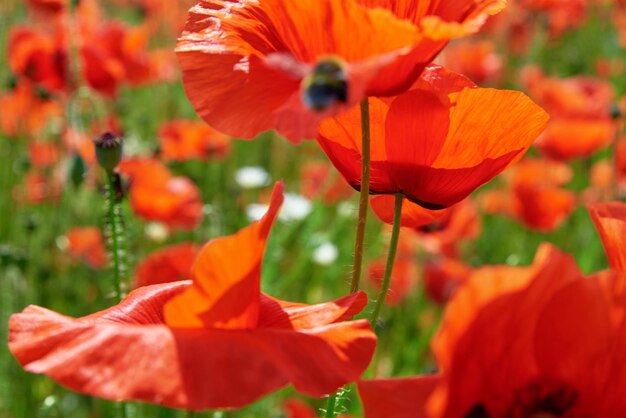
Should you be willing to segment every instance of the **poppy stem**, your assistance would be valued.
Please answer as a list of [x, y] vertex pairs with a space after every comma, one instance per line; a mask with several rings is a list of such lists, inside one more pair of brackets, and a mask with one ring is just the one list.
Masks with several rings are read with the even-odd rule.
[[375, 328], [380, 312], [388, 291], [391, 279], [391, 275], [393, 270], [394, 262], [397, 250], [400, 230], [402, 204], [404, 199], [403, 195], [398, 193], [395, 197], [394, 214], [392, 231], [384, 275], [380, 291], [376, 300], [374, 310], [371, 316], [370, 321], [372, 328]]
[[328, 397], [325, 418], [335, 418], [335, 408], [337, 397], [336, 393], [332, 394]]
[[115, 295], [118, 302], [123, 298], [123, 294], [121, 282], [125, 268], [122, 258], [121, 242], [122, 238], [121, 209], [116, 194], [116, 175], [112, 172], [107, 172], [107, 189], [106, 194], [107, 216], [106, 229], [109, 246], [109, 253], [113, 267], [113, 278]]
[[360, 195], [355, 247], [354, 257], [353, 272], [350, 290], [350, 294], [356, 292], [359, 288], [362, 269], [363, 252], [365, 229], [367, 217], [369, 195], [370, 173], [370, 122], [368, 98], [367, 97], [360, 102], [362, 139], [362, 157], [361, 166], [362, 164], [361, 176]]

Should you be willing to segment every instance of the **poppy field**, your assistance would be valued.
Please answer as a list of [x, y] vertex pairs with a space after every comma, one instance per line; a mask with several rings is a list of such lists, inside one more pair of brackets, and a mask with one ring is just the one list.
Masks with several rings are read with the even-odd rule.
[[7, 0], [0, 8], [0, 183], [0, 418], [133, 418], [354, 417], [377, 418], [617, 418], [626, 416], [626, 143], [626, 3], [618, 0], [111, 0]]

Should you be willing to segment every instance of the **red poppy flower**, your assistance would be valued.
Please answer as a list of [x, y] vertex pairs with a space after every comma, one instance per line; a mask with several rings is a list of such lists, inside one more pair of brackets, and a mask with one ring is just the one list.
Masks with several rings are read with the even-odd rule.
[[63, 12], [66, 8], [68, 4], [68, 0], [27, 0], [26, 2], [28, 6], [37, 12], [48, 14], [57, 15]]
[[621, 202], [610, 202], [591, 205], [587, 207], [596, 228], [600, 236], [611, 267], [613, 269], [626, 271], [626, 204]]
[[22, 184], [16, 186], [13, 191], [13, 196], [16, 201], [31, 204], [38, 204], [46, 202], [58, 201], [62, 193], [62, 182], [59, 170], [51, 173], [47, 173], [35, 168], [31, 168], [24, 176]]
[[68, 55], [64, 47], [63, 36], [60, 31], [50, 34], [41, 30], [25, 27], [11, 27], [8, 46], [8, 63], [12, 72], [42, 86], [49, 91], [62, 91], [67, 88]]
[[0, 113], [0, 129], [5, 135], [12, 136], [22, 135], [31, 136], [36, 136], [45, 130], [45, 128], [61, 120], [62, 108], [57, 102], [40, 97], [35, 91], [32, 84], [25, 80], [18, 83], [13, 90], [0, 95], [0, 108], [3, 110]]
[[316, 413], [314, 409], [310, 406], [304, 402], [298, 399], [294, 398], [289, 398], [284, 402], [283, 407], [285, 411], [285, 418], [316, 418]]
[[[476, 88], [468, 79], [437, 66], [430, 66], [411, 90], [390, 100], [370, 98], [370, 109], [372, 144], [370, 193], [375, 194], [402, 194], [409, 200], [429, 209], [442, 209], [460, 201], [521, 157], [542, 129], [548, 118], [547, 114], [520, 92]], [[337, 117], [326, 119], [320, 126], [318, 141], [337, 169], [356, 190], [360, 188], [361, 164], [360, 115], [357, 107]]]
[[[389, 288], [384, 302], [391, 306], [402, 303], [412, 292], [415, 288], [419, 278], [419, 273], [416, 261], [416, 247], [415, 236], [405, 233], [401, 233], [399, 239], [398, 246]], [[384, 275], [386, 263], [386, 258], [373, 261], [368, 267], [367, 272], [367, 279], [378, 290], [380, 289]]]
[[373, 354], [376, 338], [366, 320], [343, 322], [361, 310], [367, 302], [366, 294], [359, 292], [329, 303], [310, 305], [280, 301], [260, 292], [260, 268], [267, 238], [282, 201], [282, 183], [275, 188], [268, 214], [259, 221], [233, 235], [214, 240], [205, 245], [192, 267], [193, 282], [181, 282], [143, 287], [133, 292], [117, 306], [82, 318], [71, 318], [32, 305], [10, 319], [9, 349], [27, 371], [46, 374], [71, 389], [112, 400], [140, 400], [194, 410], [243, 406], [290, 383], [307, 395], [318, 397], [332, 392], [345, 383], [355, 380], [366, 368]]
[[69, 230], [65, 235], [68, 241], [68, 250], [70, 255], [75, 258], [80, 259], [89, 265], [95, 268], [101, 268], [105, 267], [107, 261], [107, 257], [101, 232], [97, 227], [77, 227]]
[[509, 171], [505, 177], [508, 181], [507, 190], [489, 190], [483, 200], [485, 209], [489, 212], [502, 212], [519, 220], [530, 229], [546, 232], [552, 231], [559, 227], [568, 217], [575, 208], [577, 201], [574, 192], [561, 188], [571, 180], [573, 174], [571, 169], [568, 165], [554, 161], [542, 159], [525, 158]]
[[610, 115], [614, 97], [613, 87], [607, 82], [584, 76], [573, 77], [562, 79], [547, 77], [537, 67], [528, 67], [523, 74], [523, 80], [531, 97], [539, 103], [551, 115], [551, 120], [535, 145], [541, 153], [551, 158], [563, 160], [579, 157], [589, 156], [610, 144], [615, 132], [615, 124]]
[[219, 159], [224, 157], [230, 152], [230, 137], [216, 131], [201, 121], [181, 120], [168, 121], [160, 126], [158, 136], [160, 143], [160, 154], [163, 159], [167, 161], [181, 161], [193, 159], [197, 159], [214, 158]]
[[[446, 254], [453, 257], [457, 256], [457, 245], [463, 240], [476, 238], [480, 233], [482, 227], [476, 206], [469, 198], [464, 200], [448, 208], [441, 210], [430, 210], [406, 200], [403, 204], [401, 216], [401, 226], [411, 227], [419, 236], [421, 245], [429, 252], [437, 254]], [[382, 195], [372, 197], [370, 201], [374, 213], [385, 223], [391, 224], [393, 220], [393, 212], [394, 200], [393, 196]]]
[[70, 37], [77, 42], [78, 56], [82, 72], [81, 76], [90, 87], [107, 96], [114, 96], [122, 83], [138, 84], [150, 81], [153, 75], [150, 58], [147, 49], [149, 34], [144, 27], [131, 28], [119, 21], [108, 21], [103, 18], [96, 3], [88, 0], [80, 1], [75, 11], [78, 24], [75, 29], [79, 36], [71, 35], [66, 20], [56, 22], [47, 30], [24, 27], [12, 28], [9, 44], [9, 65], [14, 73], [41, 85], [48, 90], [55, 92], [66, 92], [75, 88], [71, 79], [68, 65]]
[[486, 83], [490, 85], [497, 85], [502, 81], [503, 61], [502, 57], [495, 52], [495, 46], [493, 42], [489, 40], [482, 40], [476, 41], [462, 40], [448, 46], [443, 53], [443, 65], [451, 70], [465, 75], [478, 84], [483, 85]]
[[548, 18], [549, 33], [553, 37], [559, 36], [567, 29], [577, 27], [584, 23], [587, 15], [587, 0], [570, 0], [566, 1], [554, 0], [522, 0], [521, 4], [523, 8], [534, 11], [540, 11], [546, 13]]
[[453, 7], [446, 3], [417, 0], [394, 2], [386, 0], [236, 0], [232, 1], [204, 0], [191, 9], [185, 29], [178, 42], [177, 52], [183, 71], [183, 79], [187, 95], [199, 115], [210, 125], [232, 136], [249, 139], [264, 131], [274, 128], [293, 141], [314, 137], [317, 123], [323, 118], [370, 95], [395, 95], [407, 89], [450, 38], [476, 31], [489, 13], [497, 13], [505, 4], [496, 0], [473, 2], [465, 0]]
[[120, 162], [118, 169], [121, 173], [129, 176], [131, 180], [130, 199], [134, 212], [145, 219], [159, 221], [172, 228], [193, 229], [202, 219], [202, 202], [200, 198], [200, 193], [195, 184], [185, 177], [173, 176], [167, 167], [156, 160], [148, 159], [131, 159]]
[[327, 204], [332, 204], [349, 198], [354, 194], [354, 190], [350, 187], [338, 175], [333, 179], [334, 171], [331, 165], [326, 162], [319, 161], [306, 163], [302, 167], [300, 177], [301, 194], [305, 197], [312, 200], [320, 197]]
[[193, 243], [188, 242], [184, 242], [160, 249], [151, 254], [139, 263], [136, 270], [134, 288], [150, 285], [173, 282], [191, 278], [191, 266], [198, 253], [199, 248]]
[[447, 303], [459, 287], [468, 280], [472, 269], [464, 263], [456, 259], [449, 257], [436, 257], [425, 261], [423, 268], [423, 276], [424, 288], [430, 299], [440, 304]]
[[36, 167], [41, 168], [46, 168], [55, 164], [59, 159], [59, 150], [55, 143], [48, 141], [30, 141], [28, 144], [29, 161]]
[[[434, 341], [433, 348], [441, 370], [439, 375], [419, 378], [369, 381], [359, 385], [368, 418], [387, 417], [390, 404], [395, 417], [421, 417], [438, 418], [477, 417], [590, 416], [602, 418], [621, 416], [626, 413], [624, 369], [626, 362], [626, 319], [618, 313], [626, 310], [626, 295], [623, 284], [625, 278], [622, 272], [605, 272], [586, 279], [578, 269], [573, 259], [546, 245], [540, 249], [533, 266], [524, 268], [503, 266], [478, 269], [447, 306], [441, 328]], [[393, 386], [395, 390], [391, 398], [387, 389]]]

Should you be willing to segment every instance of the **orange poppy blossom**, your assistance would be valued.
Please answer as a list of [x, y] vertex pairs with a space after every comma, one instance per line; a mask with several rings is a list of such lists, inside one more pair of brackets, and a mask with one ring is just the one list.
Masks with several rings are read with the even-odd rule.
[[261, 263], [268, 235], [283, 200], [283, 185], [279, 182], [275, 187], [269, 210], [263, 218], [233, 235], [212, 240], [202, 248], [191, 268], [192, 282], [186, 281], [142, 287], [130, 293], [119, 305], [78, 319], [68, 317], [38, 306], [30, 306], [10, 318], [9, 349], [27, 371], [46, 374], [69, 389], [112, 400], [140, 400], [188, 410], [241, 407], [290, 383], [299, 391], [310, 396], [320, 397], [359, 377], [371, 360], [377, 338], [366, 320], [347, 321], [367, 304], [367, 294], [358, 292], [332, 302], [313, 305], [281, 301], [260, 292]]
[[109, 21], [103, 18], [96, 3], [89, 0], [84, 0], [79, 3], [76, 9], [77, 21], [76, 34], [70, 31], [67, 19], [52, 22], [47, 28], [24, 26], [11, 28], [8, 51], [9, 65], [14, 74], [41, 85], [52, 92], [61, 93], [74, 90], [76, 81], [71, 79], [69, 60], [70, 39], [76, 42], [82, 74], [80, 76], [90, 87], [102, 94], [110, 97], [115, 95], [120, 85], [124, 83], [138, 84], [150, 81], [154, 75], [150, 65], [151, 61], [147, 48], [149, 37], [148, 29], [140, 26], [132, 28], [119, 21]]
[[183, 242], [162, 248], [152, 253], [142, 260], [137, 266], [135, 275], [134, 288], [145, 286], [189, 279], [191, 276], [191, 266], [198, 253], [199, 249], [194, 243], [188, 242]]
[[611, 117], [611, 108], [613, 104], [614, 94], [612, 85], [608, 82], [585, 76], [578, 76], [561, 79], [544, 75], [541, 69], [533, 66], [525, 68], [522, 74], [522, 81], [528, 91], [530, 96], [550, 114], [551, 119], [546, 128], [536, 143], [537, 149], [543, 154], [553, 159], [564, 160], [580, 157], [590, 156], [610, 144], [615, 132], [616, 126], [614, 121]]
[[430, 299], [440, 304], [445, 304], [451, 299], [457, 289], [465, 283], [471, 274], [472, 268], [461, 261], [448, 256], [436, 256], [428, 259], [424, 262], [423, 269], [423, 278], [424, 288]]
[[97, 268], [102, 268], [106, 266], [107, 256], [102, 235], [99, 228], [95, 227], [73, 227], [65, 235], [68, 241], [68, 252], [72, 257], [83, 261], [92, 267]]
[[152, 220], [162, 222], [171, 228], [192, 229], [202, 220], [202, 202], [198, 188], [189, 178], [180, 176], [173, 176], [168, 168], [160, 162], [154, 159], [143, 158], [133, 158], [121, 162], [118, 167], [118, 171], [130, 178], [130, 201], [134, 212], [139, 216], [147, 220]]
[[546, 13], [548, 20], [549, 33], [551, 37], [557, 37], [563, 34], [564, 30], [577, 27], [581, 25], [585, 22], [587, 15], [587, 6], [588, 0], [520, 0], [521, 6], [525, 9], [533, 11], [537, 11]]
[[501, 83], [503, 75], [503, 60], [502, 56], [496, 53], [494, 41], [486, 39], [479, 40], [461, 40], [451, 44], [442, 52], [442, 65], [455, 72], [463, 74], [476, 83], [481, 85], [486, 84], [495, 86]]
[[199, 115], [210, 125], [231, 136], [248, 139], [273, 128], [293, 142], [315, 137], [317, 123], [323, 118], [348, 108], [367, 96], [391, 96], [406, 90], [451, 38], [476, 32], [489, 14], [497, 13], [505, 6], [501, 0], [463, 1], [453, 4], [424, 0], [231, 0], [203, 0], [190, 9], [189, 17], [176, 49], [183, 72], [183, 81], [187, 95]]
[[601, 238], [611, 269], [626, 271], [626, 204], [621, 202], [608, 202], [588, 205], [587, 208], [594, 224]]
[[42, 141], [30, 140], [27, 147], [29, 159], [32, 165], [39, 168], [46, 168], [52, 166], [59, 161], [60, 155], [60, 151], [58, 147], [54, 142], [48, 141]]
[[[412, 228], [419, 237], [420, 245], [425, 248], [428, 252], [436, 254], [446, 254], [453, 257], [457, 256], [457, 246], [461, 241], [476, 238], [480, 233], [482, 226], [476, 205], [469, 197], [448, 208], [441, 210], [429, 210], [411, 202], [405, 202], [402, 209], [400, 225]], [[370, 203], [373, 211], [384, 223], [391, 224], [393, 220], [393, 197], [386, 195], [372, 196]]]
[[8, 136], [14, 137], [20, 135], [33, 136], [37, 136], [46, 130], [47, 127], [55, 125], [55, 122], [60, 122], [63, 111], [62, 106], [58, 103], [37, 93], [35, 88], [31, 83], [26, 80], [20, 80], [15, 87], [15, 88], [0, 95], [0, 108], [3, 110], [0, 113], [0, 131]]
[[576, 207], [577, 201], [575, 193], [562, 187], [571, 180], [573, 173], [569, 166], [561, 162], [534, 158], [526, 158], [521, 161], [504, 176], [508, 182], [504, 190], [493, 189], [485, 192], [481, 195], [483, 209], [489, 213], [496, 213], [500, 212], [519, 220], [527, 227], [534, 230], [545, 232], [553, 231], [561, 225]]
[[13, 197], [17, 202], [29, 204], [40, 204], [46, 202], [55, 202], [59, 200], [62, 194], [64, 181], [63, 176], [57, 166], [51, 173], [34, 167], [27, 171], [23, 178], [22, 184], [16, 185], [12, 192]]
[[[399, 235], [399, 241], [388, 292], [387, 292], [384, 302], [390, 306], [398, 305], [408, 298], [415, 288], [419, 279], [419, 272], [416, 255], [417, 244], [415, 235], [408, 233], [404, 233]], [[381, 258], [373, 261], [368, 265], [366, 278], [378, 292], [380, 290], [384, 276], [386, 264], [386, 258]]]
[[626, 308], [625, 276], [623, 272], [605, 271], [585, 278], [573, 258], [544, 243], [539, 249], [532, 267], [493, 266], [480, 268], [473, 272], [466, 285], [461, 287], [446, 307], [441, 328], [433, 341], [433, 350], [441, 370], [437, 375], [363, 381], [359, 383], [359, 391], [364, 404], [366, 418], [389, 417], [399, 418], [518, 417], [588, 417], [609, 418], [626, 414], [624, 367], [626, 363], [626, 321], [622, 313]]
[[230, 138], [222, 133], [216, 131], [201, 121], [196, 121], [179, 119], [166, 122], [161, 125], [159, 129], [158, 135], [160, 146], [160, 156], [166, 161], [183, 161], [193, 159], [221, 159], [228, 155], [230, 148]]
[[330, 205], [344, 200], [349, 198], [354, 194], [354, 190], [349, 186], [337, 175], [333, 178], [334, 173], [331, 165], [323, 161], [311, 161], [304, 164], [300, 171], [300, 191], [303, 196], [310, 200], [320, 198], [325, 203]]
[[283, 409], [285, 414], [285, 418], [316, 418], [316, 414], [315, 410], [311, 406], [304, 402], [296, 398], [289, 398], [284, 401], [283, 405]]
[[[465, 77], [434, 65], [427, 68], [411, 90], [391, 99], [370, 98], [371, 154], [370, 194], [402, 194], [409, 201], [428, 209], [443, 209], [460, 201], [521, 157], [542, 130], [548, 118], [547, 114], [522, 93], [478, 88]], [[361, 151], [360, 116], [358, 106], [340, 115], [324, 120], [320, 125], [317, 140], [333, 164], [352, 187], [359, 190], [361, 179]]]

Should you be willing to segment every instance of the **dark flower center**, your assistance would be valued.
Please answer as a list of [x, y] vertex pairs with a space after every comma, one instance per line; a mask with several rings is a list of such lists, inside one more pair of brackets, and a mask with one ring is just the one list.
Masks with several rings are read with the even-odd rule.
[[566, 384], [548, 379], [536, 379], [515, 393], [511, 401], [507, 401], [507, 406], [503, 408], [496, 407], [487, 409], [483, 403], [476, 404], [465, 414], [464, 418], [589, 418], [578, 409], [578, 394]]

